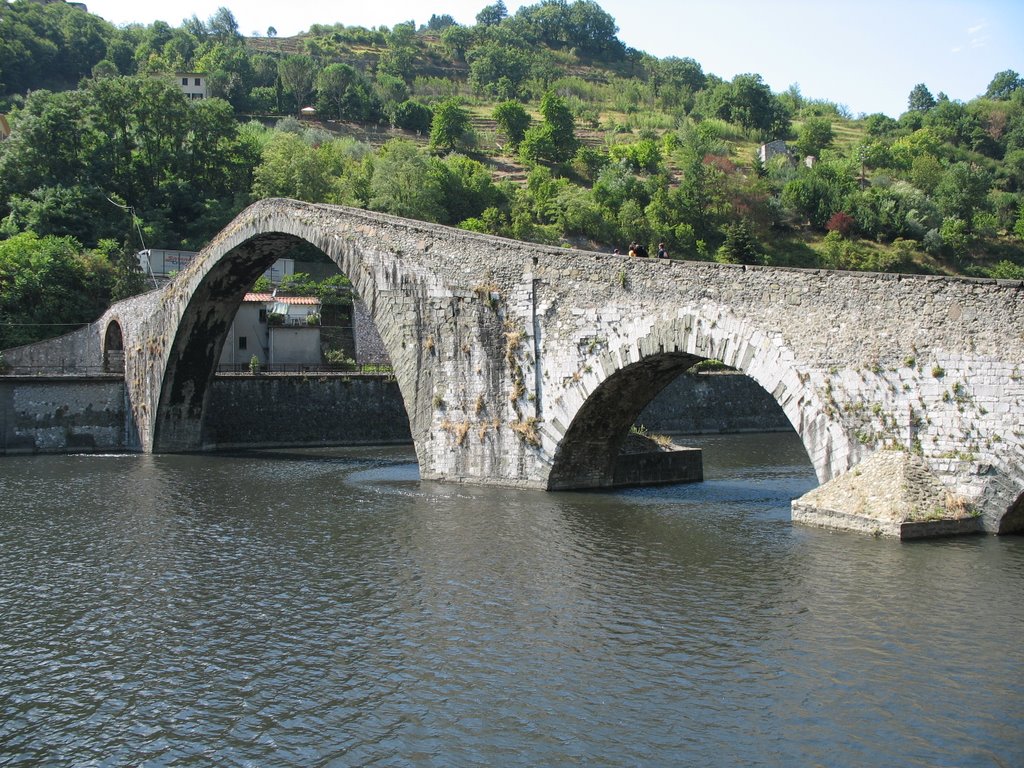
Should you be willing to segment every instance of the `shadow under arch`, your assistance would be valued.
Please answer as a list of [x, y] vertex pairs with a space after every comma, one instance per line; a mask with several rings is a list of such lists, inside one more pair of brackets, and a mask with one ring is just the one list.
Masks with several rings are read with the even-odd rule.
[[632, 426], [643, 409], [671, 382], [702, 359], [685, 353], [670, 353], [653, 356], [627, 366], [603, 381], [583, 404], [559, 445], [548, 480], [548, 490], [561, 490], [608, 487], [612, 484], [616, 460]]
[[643, 332], [625, 341], [615, 354], [607, 351], [586, 367], [590, 372], [572, 387], [572, 397], [561, 397], [563, 406], [574, 399], [580, 404], [574, 413], [548, 413], [558, 421], [569, 425], [559, 438], [546, 484], [549, 490], [563, 490], [613, 486], [615, 461], [633, 423], [646, 406], [672, 381], [701, 360], [716, 359], [750, 377], [776, 401], [800, 439], [821, 483], [848, 469], [859, 458], [850, 440], [830, 417], [791, 353], [777, 344], [773, 336], [726, 315], [712, 321], [695, 314], [684, 313], [670, 318], [659, 318]]
[[124, 359], [124, 336], [121, 325], [116, 319], [112, 319], [107, 325], [103, 335], [102, 358], [103, 371], [107, 373], [124, 373], [125, 366]]
[[1015, 501], [1010, 506], [1007, 511], [1000, 519], [997, 534], [1024, 534], [1024, 491], [1022, 491]]

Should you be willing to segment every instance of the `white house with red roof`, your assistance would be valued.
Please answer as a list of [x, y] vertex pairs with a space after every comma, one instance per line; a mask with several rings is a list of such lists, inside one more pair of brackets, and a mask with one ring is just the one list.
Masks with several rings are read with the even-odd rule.
[[314, 366], [322, 362], [320, 339], [320, 318], [321, 302], [317, 297], [303, 296], [280, 296], [275, 293], [250, 293], [246, 294], [229, 331], [221, 354], [220, 365], [226, 367], [248, 367], [254, 356], [262, 368], [272, 370], [276, 367], [289, 370], [305, 365]]

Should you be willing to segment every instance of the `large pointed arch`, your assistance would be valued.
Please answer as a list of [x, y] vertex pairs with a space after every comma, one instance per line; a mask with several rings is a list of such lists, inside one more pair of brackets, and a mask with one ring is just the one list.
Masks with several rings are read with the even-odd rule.
[[138, 377], [146, 354], [163, 358], [162, 377], [152, 388], [152, 451], [179, 452], [203, 449], [202, 426], [213, 376], [232, 319], [246, 292], [260, 274], [297, 244], [308, 243], [325, 253], [352, 282], [354, 292], [362, 299], [395, 365], [395, 376], [405, 404], [419, 457], [421, 435], [429, 432], [429, 424], [417, 431], [415, 402], [420, 392], [418, 381], [426, 366], [401, 364], [401, 353], [407, 341], [400, 325], [404, 314], [398, 306], [406, 295], [427, 292], [436, 280], [375, 243], [372, 233], [360, 229], [353, 237], [340, 232], [335, 221], [324, 222], [316, 216], [316, 208], [297, 205], [300, 214], [250, 218], [248, 227], [215, 240], [180, 277], [163, 302], [170, 311], [173, 334], [161, 349], [159, 339], [149, 341], [150, 348], [139, 352], [134, 368]]

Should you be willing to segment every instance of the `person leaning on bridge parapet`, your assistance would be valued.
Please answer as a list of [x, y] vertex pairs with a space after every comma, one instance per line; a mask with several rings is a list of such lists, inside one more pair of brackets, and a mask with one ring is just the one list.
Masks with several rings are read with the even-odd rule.
[[664, 243], [660, 242], [658, 245], [657, 257], [662, 259], [669, 258], [667, 250]]

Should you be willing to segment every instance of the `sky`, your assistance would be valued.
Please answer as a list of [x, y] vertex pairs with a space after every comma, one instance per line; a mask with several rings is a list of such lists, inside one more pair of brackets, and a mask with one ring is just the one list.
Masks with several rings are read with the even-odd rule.
[[[915, 85], [923, 82], [936, 97], [941, 91], [954, 100], [967, 101], [984, 93], [994, 74], [1009, 69], [1024, 74], [1024, 0], [803, 0], [598, 0], [598, 4], [617, 21], [620, 41], [657, 57], [692, 57], [706, 71], [728, 80], [740, 73], [757, 73], [775, 93], [797, 85], [805, 98], [830, 100], [845, 106], [853, 116], [881, 112], [896, 118], [906, 110], [908, 95]], [[243, 35], [264, 34], [272, 26], [280, 37], [294, 35], [317, 23], [368, 27], [389, 26], [411, 20], [418, 26], [427, 22], [431, 14], [449, 14], [460, 24], [473, 25], [477, 14], [491, 0], [379, 0], [375, 2], [300, 0], [182, 0], [172, 3], [141, 3], [136, 0], [85, 0], [90, 11], [117, 25], [163, 20], [175, 27], [194, 15], [206, 21], [223, 5], [231, 10]], [[510, 14], [524, 4], [537, 4], [504, 0]]]

